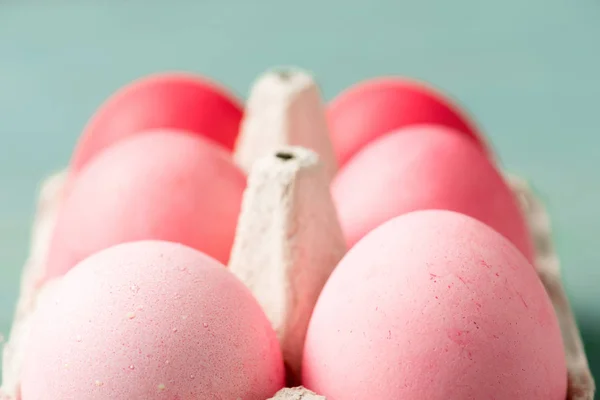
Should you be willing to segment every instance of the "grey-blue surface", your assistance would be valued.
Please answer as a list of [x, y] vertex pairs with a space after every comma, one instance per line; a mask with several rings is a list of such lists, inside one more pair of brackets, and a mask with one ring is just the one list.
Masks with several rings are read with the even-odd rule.
[[268, 67], [280, 64], [297, 64], [315, 72], [328, 99], [357, 80], [381, 74], [402, 74], [426, 80], [451, 93], [474, 115], [495, 146], [506, 168], [530, 178], [549, 205], [556, 231], [556, 240], [564, 265], [564, 279], [577, 312], [595, 373], [600, 374], [600, 292], [598, 288], [600, 257], [597, 247], [597, 227], [600, 220], [599, 148], [600, 82], [600, 3], [596, 0], [510, 0], [490, 2], [480, 0], [432, 1], [381, 0], [370, 2], [307, 0], [301, 2], [208, 0], [163, 2], [131, 0], [116, 1], [8, 0], [0, 1], [0, 333], [8, 331], [18, 288], [19, 270], [25, 257], [36, 186], [46, 174], [66, 164], [77, 136], [96, 107], [119, 86], [147, 73], [174, 69], [200, 72], [221, 81], [243, 96], [256, 75]]

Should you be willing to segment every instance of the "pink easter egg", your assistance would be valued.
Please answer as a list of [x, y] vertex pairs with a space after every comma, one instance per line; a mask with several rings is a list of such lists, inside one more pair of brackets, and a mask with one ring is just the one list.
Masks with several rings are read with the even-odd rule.
[[87, 125], [74, 151], [70, 165], [72, 175], [76, 174], [88, 162], [107, 148], [126, 138], [149, 130], [162, 129], [173, 129], [187, 131], [207, 138], [229, 150], [233, 148], [238, 133], [243, 111], [242, 103], [226, 90], [215, 83], [201, 76], [184, 73], [162, 73], [150, 75], [134, 81], [120, 89], [99, 108]]
[[533, 258], [532, 242], [524, 218], [514, 195], [492, 163], [472, 140], [445, 127], [422, 125], [403, 129], [382, 137], [368, 145], [340, 170], [332, 185], [332, 193], [349, 246], [353, 245], [370, 231], [389, 219], [411, 211], [426, 209], [443, 209], [460, 212], [478, 219], [494, 228], [513, 242], [531, 262]]
[[276, 335], [264, 313], [250, 291], [219, 262], [191, 248], [173, 243], [156, 241], [142, 241], [114, 246], [84, 260], [63, 277], [57, 289], [37, 311], [23, 368], [22, 395], [24, 400], [62, 400], [205, 399], [226, 399], [263, 400], [271, 396], [284, 385], [284, 367]]
[[350, 250], [334, 271], [322, 292], [313, 313], [308, 330], [304, 352], [302, 379], [305, 386], [331, 400], [362, 399], [450, 400], [512, 400], [531, 399], [562, 400], [566, 399], [567, 371], [560, 329], [550, 301], [534, 269], [512, 243], [485, 224], [459, 213], [439, 210], [429, 210], [410, 213], [393, 219], [374, 230]]
[[386, 77], [367, 80], [359, 83], [344, 91], [328, 105], [327, 116], [333, 143], [340, 165], [344, 164], [369, 143], [390, 132], [406, 127], [423, 124], [432, 124], [445, 126], [453, 129], [458, 133], [473, 140], [485, 153], [492, 153], [470, 117], [451, 99], [436, 89], [424, 83], [401, 77]]
[[59, 212], [48, 257], [47, 278], [62, 275], [87, 256], [113, 245], [130, 241], [155, 239], [181, 243], [204, 252], [224, 263], [228, 260], [233, 241], [245, 183], [245, 175], [232, 161], [229, 154], [206, 139], [179, 131], [162, 130], [135, 135], [116, 144], [94, 158], [78, 175]]

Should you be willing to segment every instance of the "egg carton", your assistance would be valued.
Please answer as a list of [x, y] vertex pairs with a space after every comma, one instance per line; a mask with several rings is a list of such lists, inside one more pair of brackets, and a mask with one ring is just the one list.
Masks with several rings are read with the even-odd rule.
[[[237, 163], [250, 173], [228, 268], [249, 287], [261, 305], [277, 333], [288, 372], [290, 387], [281, 390], [271, 399], [284, 400], [323, 400], [327, 399], [300, 386], [300, 366], [303, 344], [310, 316], [322, 288], [334, 268], [346, 252], [346, 245], [329, 190], [329, 184], [337, 169], [333, 148], [328, 138], [326, 121], [319, 90], [310, 74], [298, 69], [268, 72], [256, 81], [251, 92], [234, 157]], [[67, 171], [62, 171], [45, 180], [40, 190], [28, 258], [23, 270], [20, 292], [12, 329], [3, 353], [3, 378], [0, 390], [0, 400], [19, 400], [20, 375], [32, 318], [37, 307], [53, 289], [57, 280], [41, 285], [51, 235], [66, 183]], [[505, 178], [519, 201], [528, 223], [536, 250], [535, 268], [551, 300], [561, 328], [568, 372], [568, 400], [594, 400], [595, 387], [576, 322], [561, 281], [559, 261], [552, 242], [550, 221], [542, 202], [535, 196], [527, 181], [508, 173]]]

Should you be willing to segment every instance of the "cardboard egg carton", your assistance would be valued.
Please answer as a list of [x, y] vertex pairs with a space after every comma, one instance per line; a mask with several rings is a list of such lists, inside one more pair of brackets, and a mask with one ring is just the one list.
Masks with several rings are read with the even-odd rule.
[[[338, 169], [329, 137], [319, 89], [310, 75], [300, 70], [289, 69], [267, 73], [257, 80], [251, 92], [234, 159], [249, 175], [229, 265], [229, 269], [251, 289], [275, 329], [280, 342], [289, 378], [288, 386], [297, 386], [283, 389], [274, 396], [273, 400], [325, 400], [327, 399], [300, 386], [301, 355], [308, 322], [320, 292], [329, 275], [346, 252], [345, 242], [329, 190], [329, 184]], [[4, 348], [2, 385], [0, 389], [0, 400], [18, 400], [21, 370], [31, 319], [37, 306], [54, 287], [54, 281], [40, 286], [51, 236], [58, 208], [62, 201], [67, 174], [63, 171], [46, 179], [41, 188], [33, 228], [29, 257], [23, 269], [21, 292], [10, 337]], [[506, 174], [507, 181], [519, 200], [529, 225], [536, 249], [535, 266], [555, 309], [562, 333], [568, 370], [568, 400], [594, 400], [595, 387], [576, 322], [561, 282], [559, 261], [552, 243], [550, 221], [544, 207], [524, 179]]]

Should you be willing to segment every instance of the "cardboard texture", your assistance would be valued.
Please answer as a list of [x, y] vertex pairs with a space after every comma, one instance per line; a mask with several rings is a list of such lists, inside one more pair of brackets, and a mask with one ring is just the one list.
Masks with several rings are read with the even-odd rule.
[[330, 194], [328, 179], [316, 153], [300, 147], [285, 147], [257, 161], [252, 168], [248, 181], [229, 265], [229, 269], [249, 287], [265, 311], [279, 338], [290, 380], [299, 382], [300, 366], [304, 341], [311, 314], [321, 291], [330, 274], [346, 252], [345, 241]]
[[303, 387], [297, 387], [293, 388], [285, 388], [278, 392], [274, 397], [268, 400], [326, 400], [326, 398], [318, 395], [311, 391]]
[[286, 68], [267, 72], [258, 78], [251, 89], [235, 151], [234, 158], [241, 167], [248, 172], [257, 159], [272, 152], [282, 146], [288, 145], [305, 147], [316, 152], [321, 159], [325, 175], [330, 181], [337, 171], [337, 161], [329, 136], [324, 107], [317, 84], [309, 73], [296, 68]]

